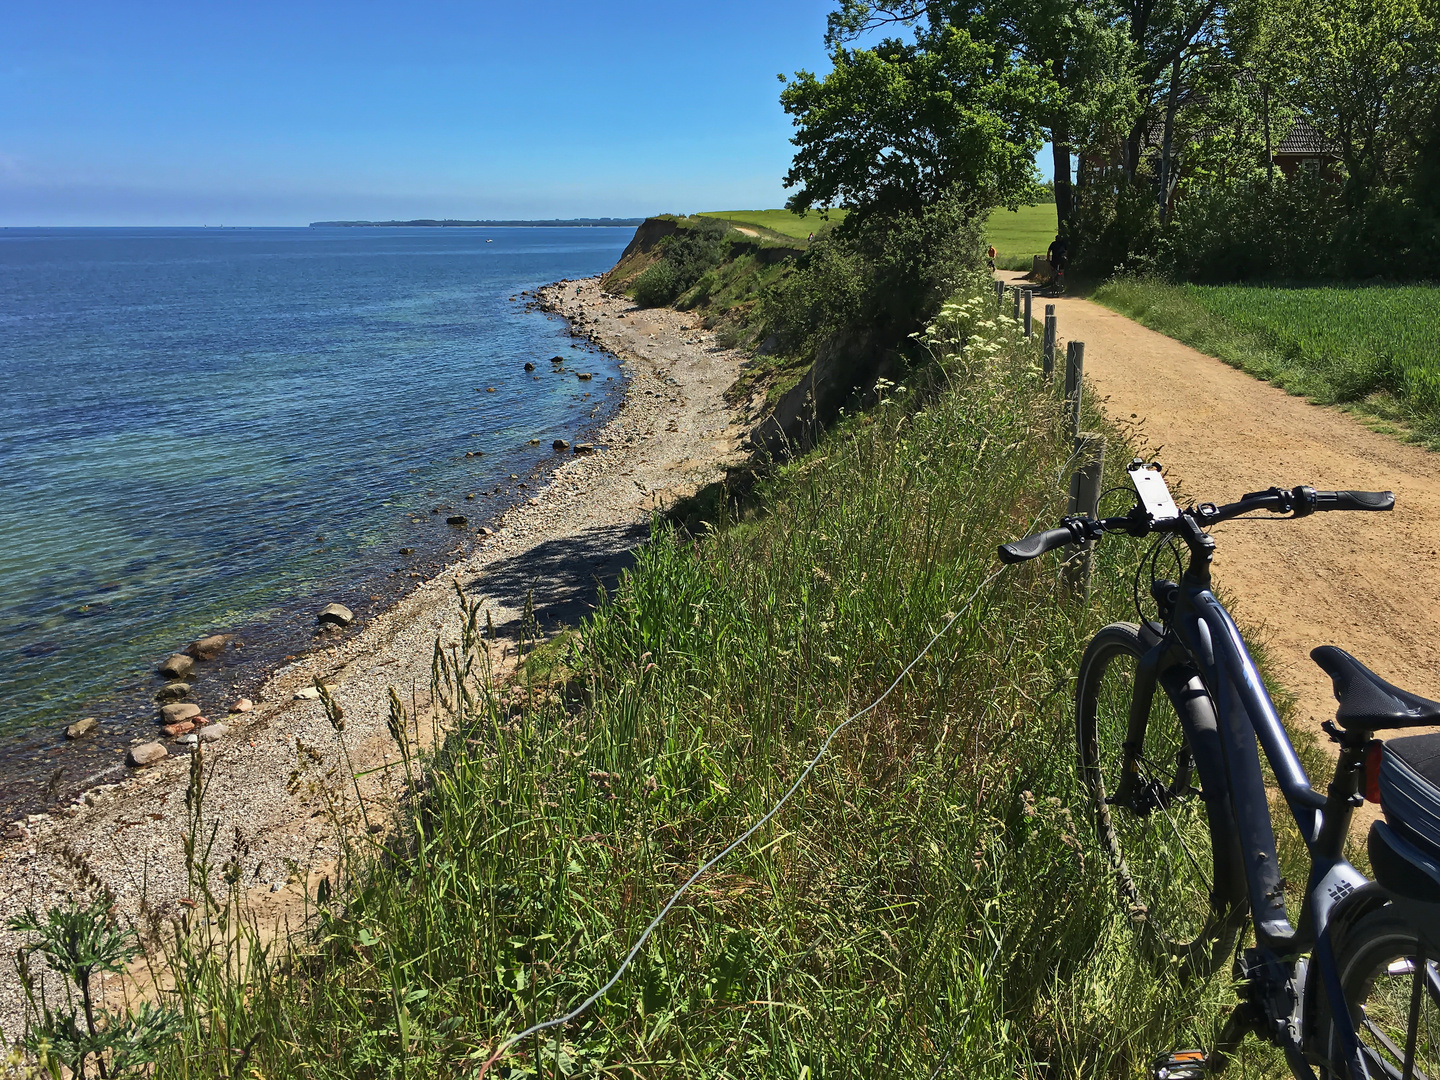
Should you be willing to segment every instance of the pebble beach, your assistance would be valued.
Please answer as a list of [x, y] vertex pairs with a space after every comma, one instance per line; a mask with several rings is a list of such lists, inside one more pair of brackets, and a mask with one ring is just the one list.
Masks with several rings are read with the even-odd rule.
[[[400, 756], [386, 725], [392, 687], [413, 715], [426, 715], [433, 645], [460, 640], [460, 611], [454, 585], [481, 600], [498, 633], [491, 655], [502, 672], [528, 598], [542, 633], [578, 624], [602, 588], [610, 587], [647, 535], [653, 512], [692, 493], [744, 458], [745, 430], [724, 395], [738, 376], [743, 354], [720, 348], [695, 316], [666, 309], [640, 309], [591, 280], [557, 282], [538, 291], [534, 303], [568, 321], [571, 333], [617, 356], [626, 372], [625, 400], [585, 444], [558, 445], [533, 496], [504, 513], [472, 551], [364, 626], [318, 633], [312, 650], [271, 674], [247, 710], [211, 719], [210, 729], [159, 739], [153, 763], [129, 768], [121, 781], [92, 789], [52, 814], [31, 815], [8, 826], [0, 843], [0, 924], [30, 906], [44, 910], [77, 889], [82, 878], [101, 883], [115, 898], [121, 919], [139, 919], [142, 908], [168, 918], [188, 899], [182, 848], [192, 753], [200, 752], [208, 777], [204, 820], [218, 829], [217, 863], [243, 850], [243, 886], [258, 920], [281, 929], [302, 917], [304, 892], [329, 872], [338, 851], [333, 828], [292, 774], [318, 775], [343, 763], [341, 737], [373, 821], [393, 809], [404, 792]], [[0, 1027], [13, 1034], [20, 1027], [22, 1000], [15, 972], [0, 973]], [[337, 735], [312, 687], [323, 681], [345, 713], [344, 735]], [[0, 954], [13, 957], [18, 940], [0, 929]], [[127, 992], [119, 980], [107, 992]]]

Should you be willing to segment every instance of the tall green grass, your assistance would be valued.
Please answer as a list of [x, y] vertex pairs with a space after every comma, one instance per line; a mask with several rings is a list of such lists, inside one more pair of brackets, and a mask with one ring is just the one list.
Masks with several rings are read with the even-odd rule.
[[[883, 384], [877, 409], [842, 419], [810, 455], [779, 470], [728, 517], [694, 537], [660, 525], [633, 568], [576, 635], [533, 651], [514, 684], [499, 688], [488, 677], [486, 612], [467, 598], [464, 640], [435, 654], [435, 692], [452, 732], [431, 762], [416, 760], [398, 698], [392, 725], [416, 791], [388, 833], [374, 839], [356, 818], [343, 775], [312, 778], [349, 836], [340, 877], [287, 948], [265, 948], [238, 900], [246, 855], [219, 838], [194, 850], [205, 907], [169, 937], [153, 926], [152, 948], [168, 950], [176, 1034], [156, 1050], [156, 1076], [471, 1077], [508, 1035], [561, 1012], [602, 984], [675, 887], [774, 804], [834, 725], [874, 699], [996, 567], [995, 546], [1062, 514], [1070, 438], [1034, 352], [975, 284], [975, 296], [949, 305], [924, 340], [941, 359], [902, 386]], [[1013, 570], [985, 589], [883, 704], [847, 728], [785, 810], [681, 900], [617, 985], [569, 1028], [515, 1045], [489, 1076], [768, 1077], [1132, 1077], [1170, 1046], [1208, 1044], [1230, 995], [1224, 982], [1185, 985], [1141, 962], [1074, 778], [1070, 678], [1087, 634], [1128, 611], [1137, 548], [1119, 541], [1101, 548], [1090, 607], [1067, 599], [1054, 556]]]
[[1440, 448], [1440, 360], [1436, 347], [1440, 310], [1440, 290], [1433, 286], [1318, 287], [1312, 288], [1174, 285], [1150, 279], [1125, 278], [1106, 283], [1092, 298], [1146, 325], [1290, 391], [1323, 403], [1344, 405], [1384, 420], [1395, 421], [1434, 447]]

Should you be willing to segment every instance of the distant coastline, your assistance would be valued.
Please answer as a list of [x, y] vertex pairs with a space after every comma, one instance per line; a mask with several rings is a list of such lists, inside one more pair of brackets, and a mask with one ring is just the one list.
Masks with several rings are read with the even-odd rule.
[[643, 223], [644, 218], [574, 218], [570, 219], [530, 220], [484, 220], [428, 219], [378, 221], [348, 220], [310, 222], [310, 227], [528, 227], [636, 227]]

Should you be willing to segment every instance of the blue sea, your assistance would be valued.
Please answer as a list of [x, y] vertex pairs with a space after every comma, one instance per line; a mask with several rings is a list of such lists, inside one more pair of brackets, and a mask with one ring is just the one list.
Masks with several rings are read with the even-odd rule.
[[[363, 618], [394, 602], [417, 568], [430, 574], [516, 491], [511, 475], [534, 479], [556, 437], [570, 439], [597, 423], [623, 383], [616, 360], [575, 343], [563, 321], [532, 309], [521, 293], [557, 279], [591, 276], [612, 266], [633, 232], [629, 228], [303, 228], [295, 229], [0, 229], [0, 684], [0, 777], [62, 760], [60, 728], [83, 715], [96, 715], [113, 743], [153, 722], [156, 663], [194, 638], [210, 632], [238, 633], [251, 658], [203, 690], [216, 699], [258, 684], [264, 659], [279, 660], [306, 645], [318, 606], [341, 599]], [[438, 506], [470, 516], [466, 530], [447, 527]], [[575, 362], [562, 374], [548, 361], [558, 353]], [[569, 371], [597, 373], [583, 385]]]

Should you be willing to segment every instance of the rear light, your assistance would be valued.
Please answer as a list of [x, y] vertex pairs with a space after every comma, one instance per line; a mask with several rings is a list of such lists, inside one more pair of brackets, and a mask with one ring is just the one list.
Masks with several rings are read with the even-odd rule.
[[1372, 740], [1367, 745], [1364, 756], [1364, 800], [1374, 803], [1380, 803], [1381, 797], [1379, 780], [1383, 746], [1383, 741], [1377, 740]]

